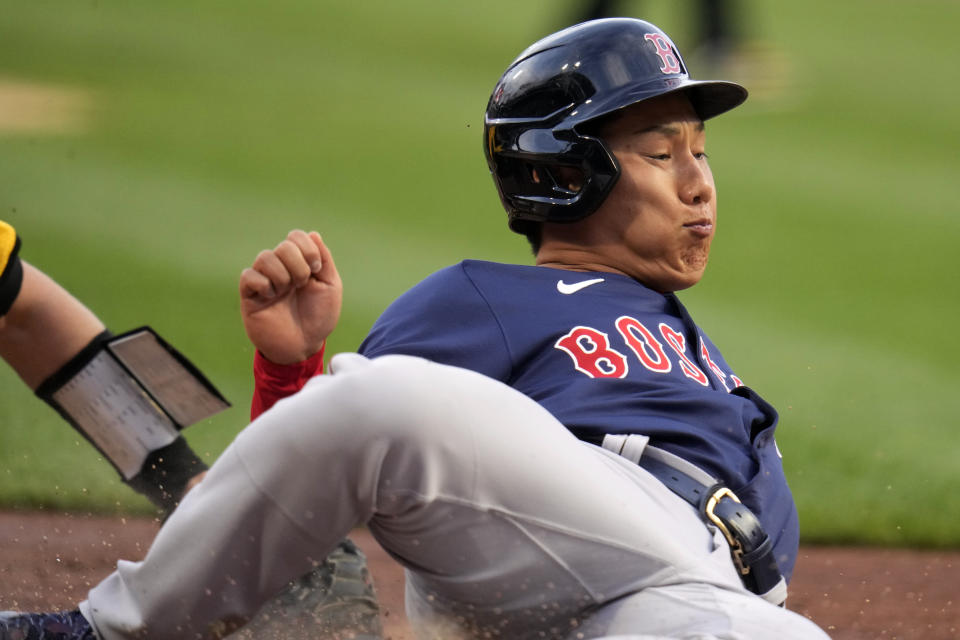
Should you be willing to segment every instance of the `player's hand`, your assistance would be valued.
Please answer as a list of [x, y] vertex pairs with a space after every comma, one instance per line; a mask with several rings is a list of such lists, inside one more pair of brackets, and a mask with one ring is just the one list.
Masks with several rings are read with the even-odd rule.
[[287, 238], [273, 249], [260, 252], [252, 264], [241, 273], [239, 287], [241, 302], [241, 315], [247, 335], [256, 348], [270, 360], [279, 364], [289, 364], [307, 359], [318, 351], [337, 324], [342, 306], [342, 283], [331, 254], [318, 233], [292, 230]]

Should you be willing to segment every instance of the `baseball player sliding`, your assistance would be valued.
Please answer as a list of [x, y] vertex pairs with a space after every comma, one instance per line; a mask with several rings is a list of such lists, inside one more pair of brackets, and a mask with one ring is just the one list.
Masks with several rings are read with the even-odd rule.
[[[334, 356], [330, 375], [312, 377], [296, 395], [278, 402], [243, 431], [166, 522], [143, 562], [122, 562], [73, 613], [7, 617], [9, 630], [49, 629], [54, 619], [72, 629], [66, 637], [217, 637], [242, 624], [265, 598], [327, 554], [352, 527], [365, 523], [380, 543], [407, 568], [407, 616], [425, 638], [825, 638], [812, 622], [781, 607], [797, 551], [797, 518], [773, 438], [777, 412], [742, 382], [673, 294], [701, 280], [716, 225], [716, 191], [705, 153], [704, 121], [742, 103], [747, 91], [733, 83], [692, 81], [673, 42], [655, 26], [639, 20], [613, 19], [583, 23], [533, 44], [511, 64], [495, 87], [486, 112], [484, 149], [512, 229], [527, 236], [536, 257], [535, 267], [466, 261], [429, 276], [387, 308], [356, 353]], [[259, 351], [258, 393], [267, 398], [303, 374], [304, 362], [283, 363], [319, 350], [340, 307], [333, 261], [318, 235], [294, 232], [272, 252], [262, 253], [241, 279], [246, 328]], [[285, 332], [280, 354], [267, 341]]]

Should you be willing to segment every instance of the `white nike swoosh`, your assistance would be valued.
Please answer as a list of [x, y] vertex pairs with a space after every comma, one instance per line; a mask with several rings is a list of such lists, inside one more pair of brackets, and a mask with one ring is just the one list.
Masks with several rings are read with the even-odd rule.
[[604, 281], [604, 278], [599, 278], [567, 284], [562, 279], [557, 282], [557, 289], [561, 294], [570, 295], [590, 286]]

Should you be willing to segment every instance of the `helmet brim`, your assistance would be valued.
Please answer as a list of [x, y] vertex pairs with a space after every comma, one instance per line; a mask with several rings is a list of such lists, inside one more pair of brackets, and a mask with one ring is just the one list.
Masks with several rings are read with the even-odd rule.
[[726, 112], [742, 104], [748, 98], [748, 91], [742, 86], [736, 83], [727, 81], [702, 81], [692, 80], [677, 89], [686, 93], [695, 111], [703, 121]]
[[698, 80], [669, 78], [632, 86], [609, 94], [604, 100], [593, 101], [580, 107], [568, 120], [577, 124], [590, 122], [643, 102], [666, 95], [685, 93], [699, 118], [704, 121], [733, 109], [741, 104], [747, 99], [748, 93], [744, 87], [736, 83], [726, 81]]

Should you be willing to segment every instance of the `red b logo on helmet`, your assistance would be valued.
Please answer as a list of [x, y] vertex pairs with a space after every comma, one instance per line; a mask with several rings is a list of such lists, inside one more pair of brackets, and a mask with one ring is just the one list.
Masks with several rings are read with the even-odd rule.
[[664, 35], [657, 33], [649, 33], [644, 36], [644, 40], [651, 41], [655, 45], [657, 55], [661, 58], [662, 65], [660, 69], [663, 74], [680, 73], [681, 71], [680, 61], [675, 53], [671, 43]]

